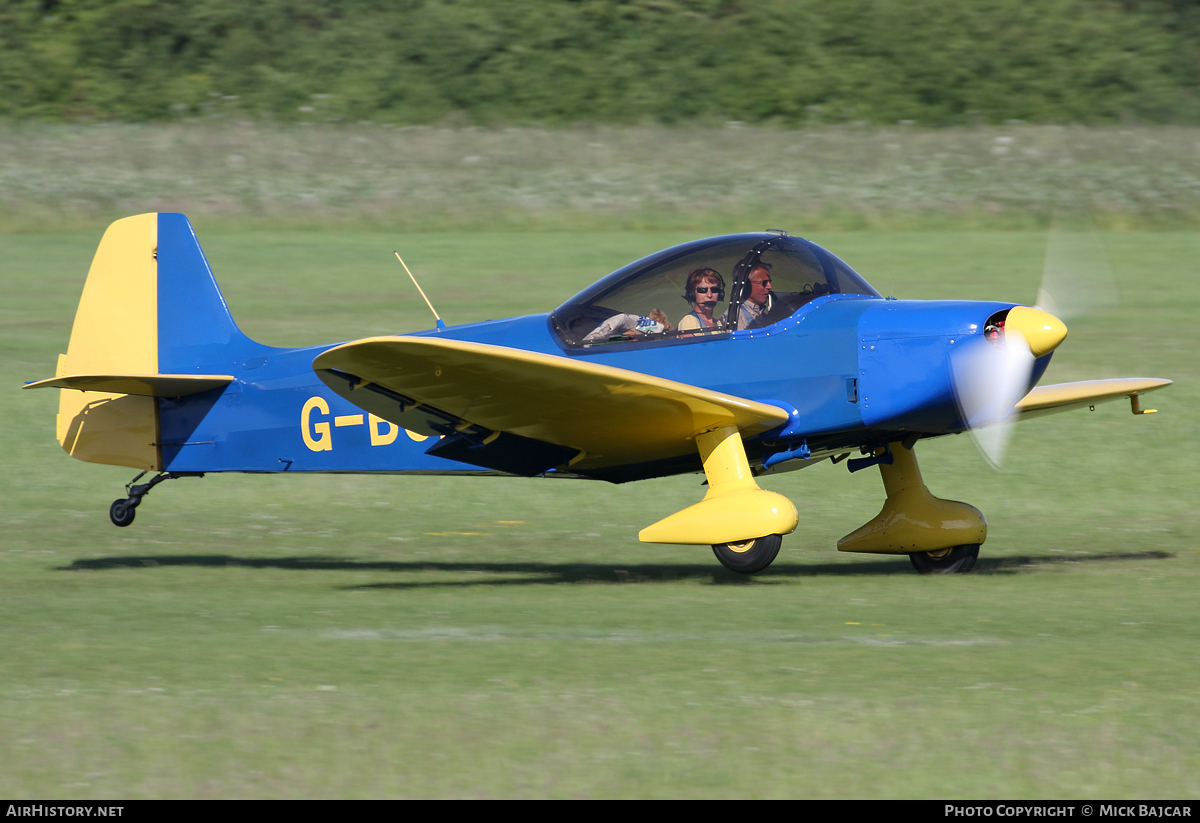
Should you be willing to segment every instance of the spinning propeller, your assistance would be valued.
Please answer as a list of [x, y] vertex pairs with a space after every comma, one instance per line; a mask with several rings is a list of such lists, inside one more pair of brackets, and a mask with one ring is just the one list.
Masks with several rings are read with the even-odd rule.
[[1016, 417], [1014, 407], [1029, 390], [1035, 361], [1055, 349], [1068, 333], [1065, 324], [1055, 316], [1041, 309], [1018, 306], [1008, 311], [1006, 316], [989, 320], [984, 334], [967, 337], [954, 351], [950, 362], [958, 408], [985, 460], [995, 468], [999, 468], [1011, 433], [1010, 428]]
[[955, 348], [950, 363], [958, 408], [982, 456], [994, 468], [1000, 468], [1017, 414], [1013, 408], [1030, 389], [1035, 360], [1053, 351], [1068, 333], [1062, 318], [1070, 319], [1086, 312], [1116, 306], [1116, 285], [1104, 248], [1082, 209], [1071, 210], [1066, 221], [1057, 213], [1049, 235], [1042, 281], [1035, 308], [1019, 306], [989, 319], [983, 335], [972, 335]]

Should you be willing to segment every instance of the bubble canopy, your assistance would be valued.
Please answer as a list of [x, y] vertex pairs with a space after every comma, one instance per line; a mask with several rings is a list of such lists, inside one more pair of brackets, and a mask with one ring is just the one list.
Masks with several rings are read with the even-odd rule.
[[[807, 240], [780, 233], [748, 233], [704, 239], [673, 247], [629, 264], [589, 287], [552, 312], [551, 325], [564, 344], [570, 347], [602, 346], [617, 343], [644, 343], [669, 338], [710, 338], [741, 329], [763, 328], [783, 320], [814, 299], [835, 293], [881, 297], [866, 281], [835, 256]], [[719, 285], [718, 300], [711, 308], [711, 325], [695, 301], [707, 299], [688, 288], [689, 275], [701, 268], [712, 271], [696, 275], [691, 284], [703, 288]], [[769, 279], [771, 296], [763, 302], [754, 302], [751, 281]]]

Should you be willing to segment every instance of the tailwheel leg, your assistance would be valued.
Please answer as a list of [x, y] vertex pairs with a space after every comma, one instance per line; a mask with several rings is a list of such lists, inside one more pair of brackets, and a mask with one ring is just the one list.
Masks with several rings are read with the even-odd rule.
[[708, 482], [708, 490], [703, 500], [642, 530], [639, 534], [641, 542], [710, 545], [719, 561], [732, 571], [749, 574], [764, 570], [777, 556], [784, 535], [794, 530], [798, 521], [795, 507], [786, 497], [760, 488], [755, 481], [747, 459], [739, 430], [731, 425], [698, 434], [696, 440]]
[[146, 483], [142, 484], [136, 482], [148, 473], [144, 471], [125, 486], [128, 497], [115, 500], [110, 506], [109, 514], [113, 524], [119, 527], [127, 527], [133, 523], [136, 509], [150, 490], [163, 481], [183, 477], [203, 477], [203, 472], [161, 472]]
[[838, 542], [838, 551], [890, 554], [908, 554], [914, 567], [921, 573], [965, 573], [973, 567], [987, 532], [986, 521], [979, 511], [966, 503], [941, 499], [932, 495], [923, 482], [914, 451], [899, 442], [889, 444], [892, 463], [879, 462], [887, 498], [881, 511], [876, 517]]

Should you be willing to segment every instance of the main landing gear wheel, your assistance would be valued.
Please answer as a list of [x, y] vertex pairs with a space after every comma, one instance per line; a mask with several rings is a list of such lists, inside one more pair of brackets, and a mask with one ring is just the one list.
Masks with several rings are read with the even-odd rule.
[[934, 552], [912, 553], [908, 554], [912, 564], [919, 573], [926, 574], [936, 573], [941, 574], [966, 573], [972, 569], [978, 557], [980, 544], [966, 544]]
[[110, 507], [110, 518], [114, 525], [121, 527], [129, 526], [134, 521], [136, 509], [136, 503], [131, 503], [130, 499], [118, 499], [113, 502]]
[[759, 538], [740, 542], [712, 545], [713, 552], [722, 565], [732, 571], [743, 574], [754, 574], [767, 568], [776, 558], [782, 543], [782, 535], [774, 534]]

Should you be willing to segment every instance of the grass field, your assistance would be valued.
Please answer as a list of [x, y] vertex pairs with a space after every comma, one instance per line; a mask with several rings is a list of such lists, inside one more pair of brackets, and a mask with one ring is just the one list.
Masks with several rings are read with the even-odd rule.
[[[106, 509], [134, 472], [73, 462], [54, 442], [54, 392], [18, 392], [19, 383], [52, 375], [102, 224], [83, 232], [0, 234], [0, 445], [6, 465], [0, 492], [0, 797], [737, 797], [1194, 798], [1200, 795], [1200, 631], [1196, 432], [1200, 239], [1193, 233], [1131, 232], [1105, 234], [1122, 299], [1119, 307], [1075, 321], [1044, 382], [1124, 375], [1168, 376], [1177, 384], [1151, 397], [1161, 414], [1134, 418], [1121, 403], [1027, 422], [1015, 434], [1004, 473], [990, 472], [966, 438], [947, 438], [917, 447], [932, 492], [973, 503], [989, 517], [989, 538], [972, 575], [919, 578], [904, 558], [839, 556], [835, 541], [874, 515], [884, 497], [877, 473], [822, 466], [765, 482], [797, 502], [802, 522], [770, 569], [750, 579], [726, 573], [707, 549], [639, 545], [637, 529], [700, 498], [699, 476], [628, 485], [479, 478], [217, 476], [158, 487], [128, 530], [111, 527]], [[622, 263], [693, 235], [667, 232], [380, 233], [224, 230], [196, 220], [196, 229], [242, 330], [266, 343], [294, 346], [427, 327], [428, 315], [390, 254], [399, 248], [449, 323], [546, 310]], [[904, 297], [1033, 300], [1041, 273], [1044, 232], [920, 232], [812, 234], [883, 290]]]
[[678, 229], [705, 234], [725, 233], [739, 220], [758, 228], [783, 225], [847, 229], [1042, 228], [1063, 203], [1080, 203], [1108, 228], [1194, 228], [1200, 220], [1200, 129], [1177, 127], [1057, 127], [1020, 124], [941, 130], [847, 126], [792, 130], [742, 126], [544, 129], [397, 128], [383, 124], [284, 126], [214, 120], [168, 125], [54, 125], [0, 123], [0, 231], [29, 230], [55, 224], [87, 229], [127, 215], [150, 211], [182, 211], [215, 227], [398, 226], [420, 231], [486, 227], [495, 230]]

